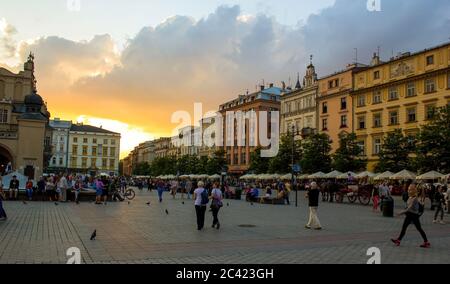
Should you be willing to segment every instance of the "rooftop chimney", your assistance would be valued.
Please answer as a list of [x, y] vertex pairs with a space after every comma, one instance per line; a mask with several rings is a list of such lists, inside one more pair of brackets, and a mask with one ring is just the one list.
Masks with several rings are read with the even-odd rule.
[[380, 64], [380, 59], [378, 54], [376, 53], [374, 53], [373, 56], [371, 63], [371, 66], [374, 66]]
[[264, 91], [265, 90], [265, 86], [263, 85], [260, 86], [261, 91]]
[[274, 86], [274, 84], [272, 82], [269, 86], [271, 87], [269, 88], [273, 88]]

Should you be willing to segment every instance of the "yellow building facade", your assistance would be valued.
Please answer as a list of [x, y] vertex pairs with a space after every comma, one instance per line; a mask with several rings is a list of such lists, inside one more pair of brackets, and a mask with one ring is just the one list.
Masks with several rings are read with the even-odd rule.
[[368, 160], [368, 169], [373, 171], [378, 161], [378, 157], [385, 135], [397, 129], [402, 129], [407, 136], [414, 137], [419, 133], [420, 127], [433, 117], [434, 109], [450, 103], [450, 43], [412, 54], [405, 53], [394, 58], [387, 62], [373, 61], [371, 66], [367, 69], [354, 73], [354, 89], [352, 93], [353, 105], [353, 117], [354, 131], [357, 135], [359, 144]]

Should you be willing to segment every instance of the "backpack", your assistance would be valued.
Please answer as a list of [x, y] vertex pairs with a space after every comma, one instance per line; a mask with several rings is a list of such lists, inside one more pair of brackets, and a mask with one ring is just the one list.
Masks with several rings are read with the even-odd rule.
[[204, 189], [202, 193], [201, 194], [201, 204], [203, 205], [207, 205], [209, 202], [209, 194], [207, 189]]

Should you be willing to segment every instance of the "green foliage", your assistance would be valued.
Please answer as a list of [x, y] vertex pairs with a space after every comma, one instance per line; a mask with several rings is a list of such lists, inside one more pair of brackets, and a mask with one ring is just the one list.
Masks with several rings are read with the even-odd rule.
[[439, 171], [445, 173], [450, 173], [450, 106], [448, 105], [437, 110], [434, 117], [427, 125], [423, 126], [419, 135], [416, 150], [417, 157], [416, 160], [416, 164], [421, 173], [433, 170]]
[[413, 164], [410, 158], [414, 145], [403, 133], [401, 129], [398, 129], [393, 132], [389, 133], [383, 140], [382, 146], [381, 150], [379, 154], [379, 162], [376, 168], [376, 172], [381, 172], [390, 171], [395, 173], [405, 169], [413, 169]]
[[269, 168], [269, 164], [271, 160], [272, 159], [268, 158], [261, 157], [261, 149], [259, 146], [255, 151], [251, 153], [250, 158], [250, 166], [249, 171], [254, 173], [255, 174], [263, 174], [268, 173]]
[[362, 151], [357, 144], [357, 138], [355, 133], [343, 133], [339, 135], [339, 147], [333, 156], [333, 167], [334, 169], [342, 172], [346, 172], [350, 171], [357, 172], [366, 170], [367, 164], [367, 159], [360, 156]]
[[133, 170], [133, 175], [149, 175], [150, 171], [150, 165], [146, 162], [138, 164], [137, 164]]
[[278, 155], [270, 160], [268, 167], [268, 173], [274, 173], [281, 174], [290, 173], [292, 170], [292, 163], [296, 164], [300, 161], [301, 153], [301, 143], [298, 141], [294, 141], [292, 136], [286, 135], [288, 136], [282, 136], [280, 140], [280, 145]]
[[304, 173], [314, 173], [320, 171], [327, 173], [331, 171], [331, 162], [332, 162], [330, 154], [331, 148], [331, 140], [327, 134], [315, 134], [302, 141], [302, 146], [303, 152], [301, 161], [302, 171]]
[[225, 153], [226, 152], [222, 149], [215, 152], [213, 157], [208, 160], [206, 164], [206, 173], [210, 175], [219, 174], [221, 173], [224, 166], [226, 165]]

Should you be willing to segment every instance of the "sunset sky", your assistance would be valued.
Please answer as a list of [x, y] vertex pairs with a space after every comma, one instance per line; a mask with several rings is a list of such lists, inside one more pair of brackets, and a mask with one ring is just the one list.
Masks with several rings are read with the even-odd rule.
[[244, 0], [238, 1], [192, 0], [152, 0], [82, 0], [79, 12], [68, 8], [67, 0], [0, 1], [0, 65], [17, 72], [30, 51], [35, 53], [39, 94], [47, 101], [53, 117], [88, 123], [122, 133], [122, 157], [140, 142], [170, 134], [177, 125], [170, 122], [172, 113], [179, 110], [193, 111], [193, 103], [204, 103], [204, 111], [217, 110], [218, 105], [248, 90], [252, 91], [263, 81], [279, 85], [282, 80], [295, 82], [297, 72], [303, 74], [310, 54], [314, 54], [314, 61], [319, 77], [344, 68], [355, 59], [354, 48], [358, 48], [358, 61], [365, 63], [380, 45], [382, 59], [386, 60], [397, 52], [415, 51], [449, 41], [450, 33], [450, 0], [381, 0], [382, 12], [369, 12], [366, 7], [367, 0]]

